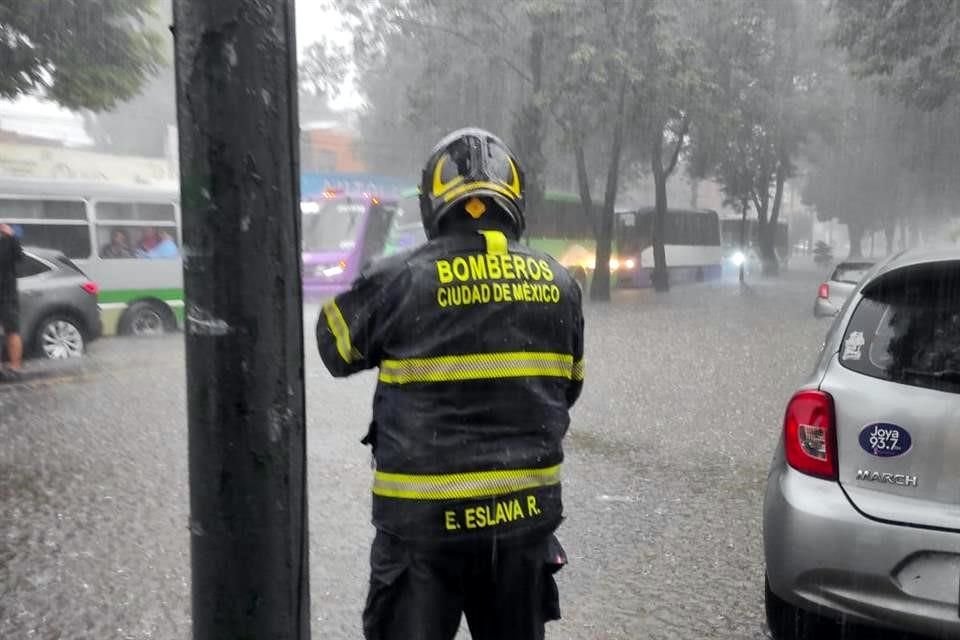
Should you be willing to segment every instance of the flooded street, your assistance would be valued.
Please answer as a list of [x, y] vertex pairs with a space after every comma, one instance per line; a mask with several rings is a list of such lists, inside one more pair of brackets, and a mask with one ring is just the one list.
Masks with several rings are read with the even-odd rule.
[[[766, 474], [787, 397], [810, 368], [829, 321], [815, 320], [810, 313], [819, 273], [798, 267], [775, 282], [756, 284], [748, 295], [727, 284], [680, 287], [659, 298], [650, 292], [624, 292], [612, 304], [587, 306], [587, 382], [565, 445], [565, 521], [558, 533], [571, 562], [559, 575], [564, 620], [548, 626], [548, 637], [560, 639], [639, 638], [764, 638], [761, 509]], [[94, 344], [83, 366], [0, 389], [0, 430], [0, 638], [100, 638], [181, 640], [189, 637], [189, 546], [183, 338], [175, 336], [157, 339], [110, 339]], [[367, 427], [374, 374], [336, 382], [325, 372], [308, 337], [307, 366], [312, 613], [314, 638], [358, 638], [368, 575], [370, 455], [359, 442]]]

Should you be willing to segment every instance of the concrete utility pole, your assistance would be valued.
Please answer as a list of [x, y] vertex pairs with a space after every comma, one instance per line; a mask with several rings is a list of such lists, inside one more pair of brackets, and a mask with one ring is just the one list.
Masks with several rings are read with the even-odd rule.
[[174, 0], [181, 190], [183, 218], [192, 564], [193, 637], [199, 640], [234, 639], [306, 640], [309, 636], [309, 596], [299, 191], [296, 50], [294, 38], [294, 0]]

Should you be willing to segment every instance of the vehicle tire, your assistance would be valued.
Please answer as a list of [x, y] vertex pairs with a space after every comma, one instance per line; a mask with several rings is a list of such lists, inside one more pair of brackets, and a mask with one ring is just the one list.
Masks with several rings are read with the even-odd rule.
[[68, 314], [54, 314], [44, 318], [37, 326], [32, 345], [34, 353], [40, 357], [50, 360], [58, 360], [82, 357], [85, 351], [86, 343], [85, 335], [82, 324]]
[[774, 640], [839, 640], [842, 634], [840, 625], [799, 608], [785, 601], [772, 592], [769, 585], [769, 581], [765, 578], [765, 610], [768, 627]]
[[131, 305], [122, 316], [119, 326], [119, 332], [124, 335], [145, 336], [156, 336], [164, 334], [172, 328], [174, 322], [169, 308], [161, 303], [149, 301], [140, 301]]

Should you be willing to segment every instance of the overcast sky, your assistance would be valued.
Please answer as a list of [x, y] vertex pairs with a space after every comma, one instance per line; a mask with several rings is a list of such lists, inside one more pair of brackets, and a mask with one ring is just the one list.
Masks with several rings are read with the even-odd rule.
[[[340, 46], [347, 48], [352, 46], [352, 34], [348, 31], [343, 29], [342, 21], [336, 11], [325, 8], [325, 0], [296, 0], [296, 33], [298, 48], [302, 50], [314, 42], [324, 38]], [[339, 110], [357, 108], [362, 104], [362, 100], [352, 85], [352, 77], [350, 77], [337, 98], [332, 101], [332, 107]]]

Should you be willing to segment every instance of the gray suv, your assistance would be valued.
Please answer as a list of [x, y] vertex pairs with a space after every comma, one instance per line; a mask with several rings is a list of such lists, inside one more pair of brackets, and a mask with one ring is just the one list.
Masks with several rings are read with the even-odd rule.
[[768, 622], [775, 639], [826, 638], [838, 629], [832, 621], [846, 621], [944, 638], [960, 638], [960, 249], [933, 252], [909, 252], [889, 259], [864, 276], [835, 318], [813, 374], [790, 401], [786, 409], [782, 436], [767, 479], [763, 531], [767, 575], [766, 602]]
[[24, 249], [24, 257], [17, 266], [20, 307], [20, 328], [25, 348], [30, 355], [48, 359], [62, 359], [82, 356], [87, 343], [101, 335], [101, 322], [97, 301], [98, 287], [74, 264], [59, 251], [29, 247]]

